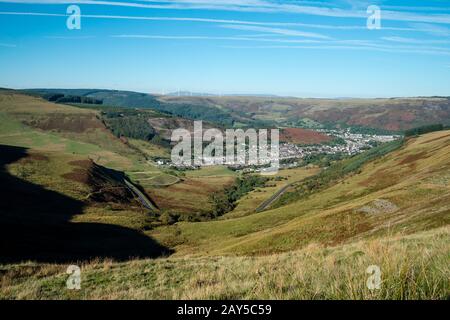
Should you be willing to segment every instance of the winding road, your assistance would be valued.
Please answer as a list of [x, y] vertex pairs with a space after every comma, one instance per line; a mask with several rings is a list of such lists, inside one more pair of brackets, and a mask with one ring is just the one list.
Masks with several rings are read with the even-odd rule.
[[270, 206], [284, 194], [287, 190], [288, 189], [296, 183], [298, 182], [298, 181], [286, 185], [284, 186], [275, 193], [270, 197], [261, 203], [255, 210], [256, 212], [260, 212], [265, 210]]
[[109, 170], [107, 174], [108, 175], [117, 182], [123, 185], [131, 192], [135, 195], [144, 207], [152, 211], [159, 211], [159, 209], [146, 194], [145, 194], [130, 181], [128, 179], [123, 172], [113, 171], [115, 170]]
[[148, 209], [153, 211], [157, 211], [159, 210], [147, 196], [133, 184], [125, 178], [124, 177], [123, 181], [128, 189], [134, 194], [137, 196], [142, 205]]

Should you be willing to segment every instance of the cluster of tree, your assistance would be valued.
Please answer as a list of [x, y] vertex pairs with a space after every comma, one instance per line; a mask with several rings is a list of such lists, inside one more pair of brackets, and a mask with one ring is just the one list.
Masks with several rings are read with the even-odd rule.
[[65, 96], [64, 94], [60, 94], [56, 93], [56, 94], [49, 93], [44, 95], [43, 94], [43, 98], [51, 102], [55, 102], [59, 99], [63, 98]]
[[340, 137], [334, 136], [333, 135], [333, 139], [331, 141], [323, 143], [326, 145], [335, 146], [342, 145], [346, 145], [347, 143], [345, 139]]
[[280, 198], [274, 205], [275, 208], [298, 200], [306, 197], [331, 185], [351, 173], [358, 173], [363, 165], [375, 159], [383, 156], [399, 148], [403, 145], [404, 141], [402, 138], [394, 141], [382, 144], [365, 152], [331, 164], [328, 168], [315, 175], [304, 180], [295, 186], [295, 190], [284, 194]]
[[165, 116], [160, 114], [154, 114], [156, 112], [137, 109], [131, 109], [116, 107], [106, 107], [101, 111], [102, 118], [106, 126], [118, 137], [124, 137], [142, 140], [146, 141], [150, 141], [155, 144], [165, 147], [170, 147], [170, 141], [163, 139], [149, 123], [148, 119], [153, 116]]
[[309, 165], [316, 165], [320, 167], [329, 167], [332, 163], [343, 159], [348, 156], [343, 153], [329, 154], [324, 153], [320, 153], [318, 154], [311, 154], [307, 155], [302, 159], [302, 163], [300, 163], [304, 166]]
[[122, 117], [104, 118], [104, 121], [108, 128], [118, 137], [124, 136], [130, 138], [143, 140], [148, 141], [152, 140], [156, 135], [155, 130], [151, 127], [146, 118], [138, 116], [130, 116], [126, 117]]
[[254, 190], [255, 188], [264, 186], [268, 178], [258, 175], [244, 175], [243, 177], [239, 177], [235, 180], [234, 184], [226, 188], [222, 191], [218, 192], [212, 194], [210, 198], [213, 203], [214, 207], [212, 214], [214, 218], [222, 215], [233, 210], [236, 205], [236, 201], [248, 193]]
[[354, 125], [349, 125], [344, 122], [323, 122], [321, 126], [325, 129], [331, 130], [340, 129], [349, 129], [350, 133], [356, 134], [377, 135], [387, 135], [398, 134], [398, 132], [397, 131], [387, 130], [386, 129], [370, 127]]
[[356, 126], [352, 125], [354, 126], [345, 126], [350, 129], [350, 133], [357, 134], [376, 135], [387, 135], [398, 134], [398, 132], [390, 130], [388, 130], [380, 128], [374, 128], [362, 126]]
[[[193, 120], [201, 120], [229, 127], [234, 126], [235, 119], [239, 119], [239, 123], [245, 127], [250, 126], [254, 128], [263, 127], [267, 127], [267, 123], [259, 120], [255, 120], [248, 117], [245, 112], [235, 111], [231, 112], [220, 109], [212, 105], [192, 102], [168, 102], [159, 100], [153, 95], [142, 93], [125, 91], [107, 90], [98, 90], [88, 89], [84, 90], [74, 89], [72, 90], [58, 89], [53, 90], [49, 89], [40, 89], [35, 91], [50, 101], [56, 101], [59, 99], [64, 99], [59, 102], [86, 104], [91, 104], [95, 105], [96, 101], [108, 106], [127, 109], [140, 108], [149, 109], [176, 116]], [[80, 102], [80, 98], [86, 99], [89, 94], [91, 101], [85, 100]]]
[[333, 163], [340, 160], [344, 159], [349, 156], [341, 152], [333, 154], [322, 153], [310, 154], [305, 156], [301, 159], [295, 158], [284, 159], [280, 160], [280, 164], [284, 165], [297, 163], [299, 167], [304, 166], [311, 165], [315, 165], [321, 167], [329, 167]]
[[329, 141], [326, 141], [318, 143], [296, 143], [297, 146], [304, 147], [318, 147], [326, 145], [327, 146], [332, 146], [345, 145], [347, 144], [346, 140], [340, 137], [334, 136], [332, 136], [333, 139]]
[[103, 103], [103, 101], [98, 99], [93, 98], [84, 96], [79, 96], [67, 95], [56, 93], [57, 94], [50, 93], [49, 94], [45, 94], [43, 97], [47, 100], [52, 102], [61, 103], [70, 103], [91, 104], [95, 104], [99, 105]]
[[405, 137], [415, 136], [427, 133], [444, 130], [444, 128], [445, 128], [443, 124], [430, 124], [432, 125], [427, 125], [410, 129], [405, 131], [404, 136], [405, 134]]

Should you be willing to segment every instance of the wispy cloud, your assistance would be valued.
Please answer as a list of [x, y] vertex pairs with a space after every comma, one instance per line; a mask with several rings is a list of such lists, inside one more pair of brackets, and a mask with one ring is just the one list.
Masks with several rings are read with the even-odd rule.
[[261, 42], [286, 43], [322, 43], [318, 40], [304, 39], [281, 39], [265, 38], [246, 36], [247, 37], [239, 36], [233, 36], [229, 37], [225, 36], [209, 36], [191, 35], [187, 36], [181, 35], [150, 35], [128, 34], [121, 35], [113, 35], [110, 37], [117, 38], [145, 39], [176, 40], [223, 40], [238, 41]]
[[[221, 47], [230, 48], [255, 49], [313, 49], [330, 50], [334, 49], [347, 50], [364, 50], [398, 53], [414, 53], [438, 55], [450, 55], [450, 48], [431, 46], [424, 44], [423, 46], [411, 45], [395, 45], [378, 41], [360, 40], [328, 40], [306, 39], [291, 39], [248, 37], [232, 36], [232, 37], [192, 35], [187, 36], [183, 35], [154, 35], [124, 34], [122, 35], [113, 35], [110, 37], [119, 38], [142, 39], [169, 40], [221, 40], [234, 41], [253, 42], [278, 43], [275, 45], [264, 45], [260, 46], [256, 45], [247, 46], [225, 45]], [[387, 41], [389, 39], [382, 39]]]
[[251, 31], [279, 34], [279, 35], [294, 36], [323, 39], [329, 39], [329, 37], [325, 35], [316, 33], [301, 31], [289, 29], [277, 28], [257, 26], [245, 25], [241, 25], [225, 24], [220, 26], [223, 28]]
[[286, 44], [311, 43], [318, 44], [337, 44], [362, 45], [369, 46], [374, 45], [374, 41], [364, 40], [332, 40], [304, 39], [271, 38], [255, 37], [251, 35], [243, 36], [215, 36], [193, 35], [159, 35], [137, 34], [121, 34], [119, 35], [111, 35], [110, 37], [116, 38], [147, 39], [176, 40], [226, 40], [237, 41], [260, 42], [285, 43]]
[[[148, 0], [144, 2], [128, 2], [81, 0], [76, 1], [72, 0], [0, 0], [0, 2], [21, 3], [56, 4], [71, 4], [75, 3], [79, 4], [128, 7], [156, 9], [190, 10], [194, 9], [207, 10], [243, 11], [256, 12], [281, 12], [341, 18], [366, 18], [367, 14], [365, 10], [359, 9], [348, 9], [336, 7], [330, 7], [315, 5], [304, 5], [293, 3], [286, 3], [278, 1], [262, 0], [221, 0], [217, 1], [191, 0], [178, 0], [170, 1]], [[403, 10], [383, 10], [382, 17], [386, 20], [420, 22], [431, 23], [450, 24], [450, 14], [433, 14], [409, 11], [406, 5]]]
[[429, 40], [419, 39], [400, 37], [394, 36], [392, 37], [382, 37], [381, 39], [386, 41], [402, 43], [417, 44], [450, 44], [450, 40]]
[[[179, 17], [167, 17], [145, 16], [108, 15], [81, 14], [83, 18], [98, 19], [125, 20], [163, 21], [184, 22], [214, 23], [223, 24], [232, 24], [279, 27], [301, 27], [317, 29], [340, 30], [365, 30], [368, 28], [364, 25], [347, 25], [325, 24], [298, 23], [296, 22], [268, 22], [241, 20], [234, 20], [207, 18]], [[439, 36], [446, 36], [450, 35], [450, 29], [438, 25], [423, 23], [411, 23], [409, 27], [395, 27], [383, 26], [383, 30], [390, 31], [412, 31], [428, 33]], [[68, 14], [37, 12], [20, 12], [2, 11], [0, 15], [34, 16], [64, 17]]]
[[[424, 11], [437, 12], [450, 11], [450, 7], [436, 6], [405, 6], [400, 6], [386, 5], [381, 6], [385, 9], [392, 10], [404, 10], [406, 9], [410, 11], [417, 11], [426, 12]], [[445, 6], [447, 4], [443, 2]]]
[[[351, 30], [358, 29], [365, 30], [366, 26], [356, 25], [352, 26], [344, 25], [312, 24], [306, 23], [284, 22], [263, 22], [259, 21], [237, 20], [206, 18], [180, 17], [168, 17], [146, 16], [106, 15], [82, 14], [81, 16], [84, 18], [111, 19], [126, 20], [144, 20], [153, 21], [198, 22], [210, 23], [233, 24], [254, 25], [288, 27], [294, 27], [298, 26], [302, 27], [324, 29], [338, 29]], [[0, 15], [46, 16], [61, 17], [66, 17], [68, 14], [37, 12], [23, 12], [1, 11]], [[410, 28], [385, 28], [383, 29], [402, 30], [412, 31], [416, 29]]]
[[50, 39], [57, 39], [70, 40], [74, 40], [78, 39], [82, 40], [83, 39], [92, 39], [96, 37], [94, 36], [45, 36], [45, 38]]
[[450, 29], [446, 27], [439, 25], [423, 23], [411, 23], [410, 26], [416, 30], [419, 31], [428, 33], [432, 35], [439, 36], [450, 36]]
[[326, 46], [322, 45], [294, 46], [281, 45], [267, 46], [240, 46], [224, 45], [223, 48], [238, 49], [287, 49], [320, 50], [356, 50], [375, 51], [393, 53], [417, 54], [436, 55], [441, 55], [450, 56], [450, 51], [443, 48], [439, 48], [442, 50], [434, 50], [437, 48], [426, 48], [404, 47], [405, 48], [397, 47], [388, 47], [366, 46], [337, 45], [330, 45]]
[[0, 43], [0, 47], [5, 47], [12, 48], [17, 47], [17, 45], [8, 43]]

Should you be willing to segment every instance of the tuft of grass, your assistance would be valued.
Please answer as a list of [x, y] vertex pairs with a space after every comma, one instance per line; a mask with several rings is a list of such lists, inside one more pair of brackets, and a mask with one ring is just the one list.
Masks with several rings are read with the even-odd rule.
[[[327, 248], [313, 243], [300, 251], [257, 257], [164, 258], [155, 260], [135, 260], [118, 264], [110, 260], [81, 263], [81, 291], [66, 290], [66, 265], [38, 265], [30, 262], [17, 265], [0, 266], [0, 299], [403, 299], [447, 299], [450, 294], [450, 268], [448, 261], [450, 254], [450, 228], [448, 227], [409, 236], [396, 236]], [[367, 286], [368, 279], [371, 275], [366, 272], [370, 265], [379, 266], [381, 273], [380, 289], [370, 290]]]

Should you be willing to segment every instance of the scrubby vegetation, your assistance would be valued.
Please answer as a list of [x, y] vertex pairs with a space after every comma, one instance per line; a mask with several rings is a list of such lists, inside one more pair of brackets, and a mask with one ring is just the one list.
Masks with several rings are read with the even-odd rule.
[[300, 164], [300, 165], [304, 166], [309, 165], [316, 165], [323, 168], [331, 166], [334, 162], [347, 158], [348, 158], [348, 155], [341, 153], [329, 154], [322, 153], [318, 154], [310, 154], [301, 159]]
[[78, 96], [59, 94], [45, 94], [43, 97], [47, 100], [51, 102], [60, 103], [70, 103], [91, 104], [95, 104], [100, 105], [104, 102], [101, 100], [83, 96]]
[[217, 108], [202, 105], [198, 105], [183, 103], [160, 103], [152, 105], [152, 107], [157, 110], [167, 112], [177, 116], [195, 120], [201, 120], [215, 123], [226, 126], [233, 126], [234, 121], [228, 112], [226, 112]]
[[[371, 149], [363, 153], [341, 161], [333, 163], [323, 171], [312, 177], [306, 179], [299, 184], [295, 186], [295, 190], [290, 192], [286, 192], [274, 205], [275, 208], [292, 202], [308, 196], [312, 193], [319, 191], [349, 174], [357, 172], [365, 164], [375, 159], [383, 156], [399, 148], [403, 145], [403, 139], [399, 139], [392, 142], [387, 143]], [[330, 164], [332, 159], [320, 158], [319, 156], [319, 161], [324, 159]]]
[[125, 136], [125, 137], [143, 140], [148, 141], [155, 137], [155, 130], [151, 127], [146, 119], [142, 117], [137, 116], [133, 116], [123, 117], [119, 116], [117, 117], [109, 117], [104, 120], [106, 124], [117, 137]]
[[224, 189], [224, 191], [213, 193], [211, 196], [211, 200], [214, 204], [214, 208], [212, 213], [215, 218], [222, 215], [233, 210], [236, 205], [236, 201], [249, 192], [254, 190], [255, 188], [264, 186], [264, 185], [268, 179], [262, 176], [258, 175], [243, 175], [245, 176], [236, 178], [235, 183], [231, 186]]
[[404, 137], [409, 137], [423, 134], [432, 132], [444, 130], [444, 126], [441, 124], [431, 124], [433, 125], [428, 125], [410, 129], [405, 131], [404, 135], [406, 136]]
[[[448, 262], [450, 234], [446, 228], [411, 236], [387, 237], [381, 240], [359, 242], [354, 244], [327, 248], [317, 245], [312, 245], [301, 250], [289, 253], [256, 257], [227, 257], [175, 258], [151, 260], [136, 260], [120, 263], [109, 260], [95, 260], [81, 264], [81, 291], [66, 290], [67, 265], [25, 263], [17, 265], [0, 265], [0, 299], [448, 299], [450, 292], [450, 271]], [[379, 266], [381, 273], [380, 289], [369, 290], [367, 286], [370, 275], [366, 271], [370, 265]]]

